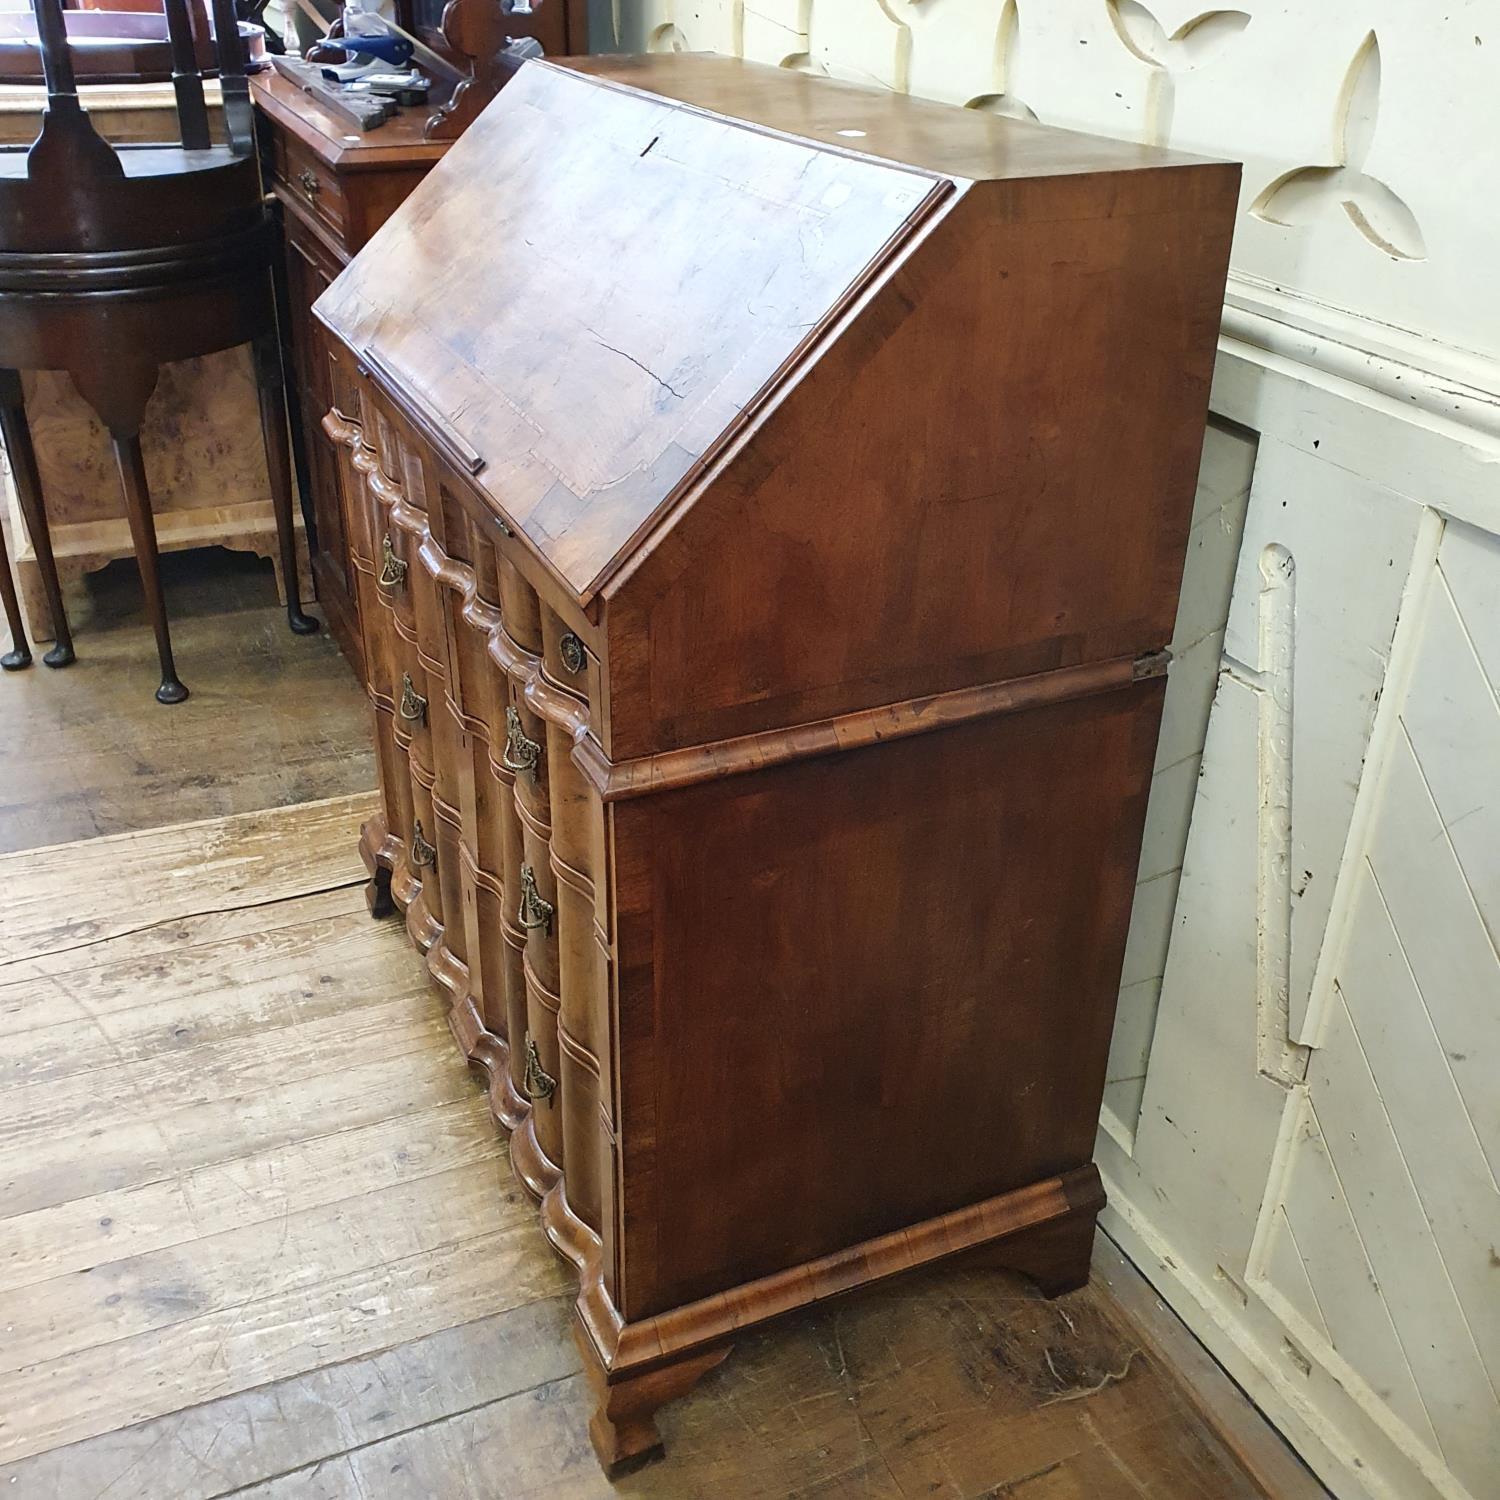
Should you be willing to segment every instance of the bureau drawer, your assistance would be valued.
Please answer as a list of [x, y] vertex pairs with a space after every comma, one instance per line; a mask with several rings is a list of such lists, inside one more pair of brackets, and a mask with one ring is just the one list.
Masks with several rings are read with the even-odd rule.
[[347, 233], [348, 221], [347, 203], [339, 178], [328, 165], [300, 143], [277, 131], [275, 138], [274, 169], [277, 180], [290, 198], [335, 232], [342, 242]]

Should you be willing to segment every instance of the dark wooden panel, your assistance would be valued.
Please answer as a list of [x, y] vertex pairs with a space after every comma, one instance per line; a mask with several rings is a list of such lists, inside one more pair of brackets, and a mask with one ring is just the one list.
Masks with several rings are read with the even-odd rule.
[[1092, 1149], [1161, 702], [1161, 681], [619, 805], [614, 811], [620, 915], [623, 1216], [628, 1264], [625, 1316], [633, 1320], [1087, 1163]]
[[359, 620], [358, 589], [348, 542], [349, 523], [336, 452], [321, 423], [333, 403], [325, 334], [309, 311], [355, 252], [395, 210], [447, 147], [422, 140], [423, 111], [405, 111], [379, 131], [355, 138], [287, 81], [269, 71], [253, 80], [263, 172], [280, 205], [285, 283], [281, 309], [298, 477], [313, 520], [312, 568], [317, 594], [335, 638], [361, 680], [365, 677], [364, 649]]
[[[728, 462], [717, 482], [611, 588], [610, 648], [616, 691], [608, 748], [615, 758], [771, 728], [928, 693], [1153, 650], [1170, 638], [1207, 403], [1237, 173], [1214, 168], [1096, 180], [1065, 177], [1029, 184], [979, 184], [946, 216]], [[1176, 179], [1171, 201], [1159, 201], [1161, 180]]]
[[362, 681], [364, 676], [363, 647], [359, 628], [357, 598], [348, 548], [336, 453], [322, 426], [322, 418], [332, 404], [324, 334], [304, 312], [337, 274], [338, 266], [317, 236], [309, 231], [292, 211], [284, 211], [285, 265], [289, 307], [302, 313], [287, 319], [290, 391], [300, 417], [301, 476], [314, 514], [312, 564], [317, 595], [336, 640]]

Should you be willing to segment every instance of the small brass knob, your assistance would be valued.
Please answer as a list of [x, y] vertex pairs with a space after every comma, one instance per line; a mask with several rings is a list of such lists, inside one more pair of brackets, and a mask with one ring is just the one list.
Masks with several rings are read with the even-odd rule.
[[299, 174], [297, 179], [298, 183], [309, 202], [315, 201], [321, 190], [321, 183], [312, 171], [304, 169]]

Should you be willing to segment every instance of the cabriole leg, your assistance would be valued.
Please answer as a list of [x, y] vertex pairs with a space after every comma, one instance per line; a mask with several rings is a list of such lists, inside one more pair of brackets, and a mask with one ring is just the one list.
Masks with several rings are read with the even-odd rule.
[[138, 432], [125, 437], [112, 434], [112, 442], [121, 480], [136, 558], [141, 577], [146, 606], [157, 644], [161, 678], [155, 697], [163, 704], [179, 704], [188, 697], [188, 691], [177, 677], [172, 651], [159, 564], [158, 545]]
[[[35, 553], [51, 620], [54, 645], [42, 655], [45, 664], [56, 669], [74, 662], [75, 656], [52, 548], [41, 483], [25, 409], [20, 373], [14, 370], [0, 368], [0, 431], [7, 450], [22, 516]], [[19, 615], [12, 617], [14, 590], [7, 560], [5, 567], [7, 617], [10, 621], [15, 647], [2, 664], [11, 671], [31, 661], [24, 633], [19, 626]]]
[[254, 343], [254, 352], [261, 423], [271, 491], [289, 626], [294, 633], [309, 634], [319, 631], [320, 621], [302, 611], [293, 515], [292, 480], [286, 418], [284, 383], [279, 346], [274, 331], [260, 336]]

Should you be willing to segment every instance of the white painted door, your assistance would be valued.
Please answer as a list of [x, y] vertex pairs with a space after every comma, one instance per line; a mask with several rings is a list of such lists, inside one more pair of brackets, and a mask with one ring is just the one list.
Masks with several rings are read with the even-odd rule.
[[[1197, 526], [1227, 551], [1238, 497], [1249, 487], [1226, 630], [1218, 643], [1186, 595], [1178, 629], [1188, 669], [1163, 742], [1099, 1151], [1112, 1199], [1106, 1224], [1341, 1494], [1492, 1497], [1500, 1493], [1500, 1189], [1500, 962], [1500, 542], [1492, 528], [1496, 457], [1492, 447], [1456, 445], [1426, 505], [1343, 466], [1342, 460], [1389, 435], [1392, 416], [1333, 389], [1245, 364], [1220, 393], [1223, 404], [1260, 404], [1267, 426], [1294, 403], [1312, 452], [1268, 438], [1210, 433]], [[1189, 754], [1206, 673], [1217, 671], [1201, 763]], [[1198, 779], [1188, 825], [1179, 780], [1188, 766]]]

